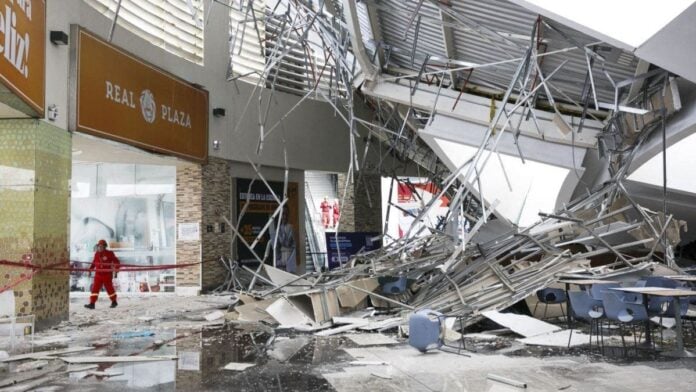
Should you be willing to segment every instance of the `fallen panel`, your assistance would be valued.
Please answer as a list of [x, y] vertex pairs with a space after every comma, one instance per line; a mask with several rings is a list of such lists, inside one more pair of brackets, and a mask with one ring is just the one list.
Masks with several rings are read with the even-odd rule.
[[74, 347], [72, 348], [57, 350], [43, 351], [39, 352], [23, 354], [12, 356], [8, 358], [0, 359], [0, 363], [5, 362], [19, 361], [20, 360], [41, 358], [61, 355], [80, 352], [94, 350], [94, 347]]
[[[264, 269], [270, 280], [279, 287], [282, 286], [281, 290], [288, 293], [306, 290], [308, 288], [312, 286], [312, 283], [304, 279], [299, 278], [297, 275], [289, 273], [265, 264]], [[298, 286], [305, 286], [303, 287], [296, 287]]]
[[366, 321], [362, 324], [351, 324], [345, 325], [335, 328], [323, 330], [316, 333], [314, 334], [317, 336], [329, 336], [356, 329], [361, 326], [363, 325], [367, 325], [367, 321], [365, 320]]
[[269, 300], [256, 301], [246, 304], [239, 306], [237, 306], [233, 309], [239, 314], [238, 321], [244, 321], [257, 322], [263, 320], [272, 320], [271, 316], [264, 310], [276, 300], [272, 299], [267, 299]]
[[74, 357], [60, 357], [60, 359], [67, 363], [73, 364], [82, 363], [115, 363], [138, 362], [170, 361], [178, 358], [175, 356], [102, 356], [84, 357], [76, 356]]
[[[346, 286], [339, 286], [335, 289], [341, 306], [350, 308], [358, 306], [368, 295], [367, 293], [356, 290]], [[368, 278], [349, 282], [353, 286], [361, 288], [368, 291], [374, 291], [379, 285], [378, 280], [373, 278]]]
[[223, 312], [218, 310], [218, 311], [213, 312], [206, 315], [203, 317], [208, 321], [212, 321], [220, 319], [224, 317], [225, 315]]
[[282, 362], [289, 360], [310, 342], [309, 338], [305, 336], [301, 336], [293, 339], [287, 338], [279, 341], [280, 338], [276, 338], [272, 348], [267, 351], [269, 356]]
[[[517, 341], [525, 344], [541, 346], [564, 347], [568, 347], [569, 339], [572, 330], [562, 330], [546, 334], [538, 335], [522, 339], [517, 339]], [[590, 336], [578, 331], [572, 331], [572, 335], [570, 343], [570, 347], [585, 345], [590, 344]]]
[[290, 326], [292, 327], [300, 325], [312, 325], [314, 324], [313, 320], [301, 311], [285, 298], [280, 298], [266, 308], [266, 312], [272, 316], [277, 322], [284, 326]]
[[531, 337], [549, 333], [561, 330], [561, 328], [552, 324], [527, 316], [509, 313], [502, 313], [495, 311], [487, 311], [482, 313], [483, 316], [493, 321], [502, 326], [510, 328], [514, 332], [525, 337]]
[[123, 375], [123, 372], [112, 370], [110, 371], [90, 371], [89, 370], [88, 375], [92, 375], [98, 377], [111, 377]]
[[238, 371], [242, 371], [250, 367], [252, 367], [256, 365], [255, 363], [245, 363], [231, 362], [226, 365], [223, 369], [227, 370]]
[[287, 299], [298, 309], [317, 323], [322, 323], [330, 320], [335, 316], [339, 316], [341, 312], [337, 297], [335, 290], [316, 290], [311, 292], [295, 293], [287, 296]]
[[397, 340], [390, 336], [379, 334], [371, 333], [373, 334], [349, 334], [345, 336], [355, 343], [361, 346], [384, 345], [396, 344], [400, 343]]

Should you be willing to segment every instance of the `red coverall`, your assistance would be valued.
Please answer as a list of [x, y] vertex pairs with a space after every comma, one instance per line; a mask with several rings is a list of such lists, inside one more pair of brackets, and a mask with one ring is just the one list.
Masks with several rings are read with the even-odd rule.
[[338, 223], [338, 222], [340, 215], [339, 203], [337, 202], [336, 201], [333, 205], [333, 223], [332, 227], [336, 226]]
[[118, 259], [112, 251], [107, 250], [95, 253], [93, 261], [89, 268], [91, 270], [96, 269], [93, 285], [91, 290], [90, 303], [95, 304], [102, 286], [104, 286], [112, 302], [116, 301], [117, 296], [113, 287], [112, 280], [113, 272], [118, 272], [120, 263]]
[[331, 205], [325, 200], [320, 204], [320, 208], [322, 213], [322, 223], [324, 227], [324, 228], [328, 228], [330, 224], [330, 215]]

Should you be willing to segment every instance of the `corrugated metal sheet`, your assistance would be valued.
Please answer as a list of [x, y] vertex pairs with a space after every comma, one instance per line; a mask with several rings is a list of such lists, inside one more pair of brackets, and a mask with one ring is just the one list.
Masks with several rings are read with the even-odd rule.
[[[501, 0], [449, 0], [450, 7], [443, 6], [444, 12], [452, 13], [454, 20], [448, 24], [452, 29], [454, 48], [453, 60], [478, 64], [487, 64], [522, 57], [531, 41], [531, 34], [538, 15], [512, 3]], [[419, 12], [421, 16], [421, 25], [414, 53], [412, 53], [415, 21], [404, 38], [409, 18], [419, 1], [382, 0], [374, 4], [378, 10], [382, 38], [385, 44], [398, 49], [398, 53], [391, 53], [390, 64], [417, 71], [426, 55], [447, 58], [442, 31], [442, 19], [438, 7], [430, 1], [426, 0]], [[555, 100], [582, 102], [583, 90], [587, 73], [587, 63], [582, 48], [571, 51], [545, 56], [541, 62], [545, 76], [564, 61], [569, 60], [560, 72], [556, 74], [551, 82], [553, 86], [563, 91], [564, 95], [552, 89]], [[593, 75], [599, 101], [613, 102], [614, 89], [602, 70], [606, 70], [616, 82], [633, 76], [638, 60], [631, 54], [603, 44], [597, 52], [608, 58], [606, 62], [595, 61]], [[472, 74], [468, 83], [505, 90], [519, 63], [515, 62], [478, 68]], [[590, 37], [554, 22], [554, 24], [570, 41], [545, 26], [542, 27], [543, 45], [539, 48], [539, 52], [549, 52], [574, 46], [571, 41], [584, 45], [598, 41]], [[458, 73], [462, 77], [466, 77], [468, 71]], [[375, 43], [371, 42], [368, 46], [373, 47]]]
[[[394, 0], [379, 1], [378, 15], [383, 39], [388, 44], [410, 52], [412, 50], [417, 24], [417, 18], [413, 21], [405, 37], [406, 29], [410, 18], [415, 10], [417, 3]], [[430, 3], [424, 2], [419, 12], [421, 19], [415, 50], [417, 57], [423, 58], [427, 55], [434, 56], [447, 57], [443, 39], [441, 24], [436, 23], [440, 18], [438, 9]], [[392, 55], [391, 60], [401, 67], [420, 69], [420, 63], [411, 65], [411, 55]]]
[[[284, 24], [288, 4], [286, 0], [280, 0], [280, 6], [276, 7], [277, 0], [257, 0], [253, 3], [253, 14], [247, 10], [249, 2], [243, 2], [241, 8], [234, 7], [230, 10], [231, 62], [231, 76], [256, 84], [261, 76], [265, 77], [264, 86], [298, 95], [305, 95], [307, 91], [313, 89], [317, 79], [319, 80], [319, 89], [326, 91], [330, 89], [329, 82], [334, 71], [333, 60], [327, 57], [317, 33], [312, 31], [305, 42], [300, 42], [301, 28], [288, 34], [287, 30], [292, 24], [292, 18], [296, 17], [295, 9], [291, 8], [290, 19]], [[265, 74], [264, 70], [272, 63], [276, 63]], [[282, 58], [278, 58], [287, 48], [291, 48]], [[335, 78], [332, 83], [335, 90]]]
[[[155, 2], [131, 0], [122, 0], [117, 24], [123, 27], [151, 43], [185, 59], [199, 64], [203, 64], [203, 46], [204, 42], [203, 23], [203, 0], [166, 0]], [[89, 5], [110, 19], [114, 18], [118, 0], [83, 0]]]

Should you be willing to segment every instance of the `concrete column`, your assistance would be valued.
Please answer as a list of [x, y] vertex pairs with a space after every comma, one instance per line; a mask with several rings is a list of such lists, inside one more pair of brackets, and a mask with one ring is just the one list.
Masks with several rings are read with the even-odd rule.
[[[382, 232], [381, 211], [381, 180], [379, 175], [364, 173], [359, 186], [353, 183], [348, 183], [346, 198], [341, 209], [341, 224], [340, 231], [345, 232]], [[342, 196], [346, 184], [347, 178], [347, 174], [338, 174], [338, 184], [339, 200]], [[356, 174], [354, 178], [356, 182], [361, 175]]]
[[[43, 121], [32, 119], [0, 120], [0, 259], [12, 261], [28, 261], [41, 267], [62, 262], [62, 266], [69, 266], [68, 238], [69, 220], [69, 182], [71, 174], [71, 139], [69, 133]], [[15, 315], [34, 315], [37, 329], [47, 328], [67, 319], [69, 314], [69, 276], [67, 272], [42, 271], [32, 275], [31, 270], [5, 266], [0, 266], [0, 288], [22, 281], [10, 289], [15, 296]]]
[[231, 178], [228, 160], [211, 157], [207, 164], [203, 166], [203, 188], [202, 209], [204, 226], [202, 232], [203, 241], [202, 246], [202, 258], [205, 262], [202, 266], [202, 287], [204, 291], [215, 289], [224, 282], [227, 271], [219, 261], [221, 255], [231, 257], [231, 244], [232, 232], [222, 218], [223, 215], [229, 219], [231, 215]]
[[[176, 220], [177, 224], [176, 245], [176, 264], [183, 264], [201, 262], [201, 238], [194, 240], [183, 240], [179, 238], [179, 228], [181, 224], [194, 223], [199, 223], [201, 234], [204, 228], [202, 224], [203, 169], [201, 165], [192, 165], [185, 168], [177, 167], [176, 184]], [[185, 295], [195, 295], [201, 290], [201, 265], [191, 267], [177, 268], [176, 273], [176, 292]]]

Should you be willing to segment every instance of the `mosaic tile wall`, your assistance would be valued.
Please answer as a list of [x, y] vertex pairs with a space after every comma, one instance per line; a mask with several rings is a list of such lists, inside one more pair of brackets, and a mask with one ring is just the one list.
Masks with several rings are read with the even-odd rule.
[[[68, 261], [69, 182], [71, 166], [71, 143], [70, 134], [45, 122], [36, 120], [0, 120], [0, 258], [13, 261], [30, 260], [39, 266]], [[14, 287], [17, 315], [32, 314], [36, 316], [37, 328], [50, 326], [68, 317], [68, 274], [64, 272], [42, 272]], [[0, 286], [5, 286], [21, 278], [30, 271], [0, 266]]]
[[223, 283], [226, 275], [226, 268], [218, 261], [221, 255], [231, 256], [231, 239], [232, 233], [225, 223], [224, 233], [220, 228], [223, 221], [220, 216], [230, 216], [231, 198], [231, 179], [228, 161], [218, 158], [211, 157], [207, 164], [203, 166], [203, 218], [202, 235], [203, 243], [202, 260], [207, 262], [202, 267], [202, 290], [213, 290]]
[[200, 261], [207, 261], [199, 267], [182, 268], [177, 270], [177, 286], [199, 286], [199, 280], [203, 291], [214, 289], [224, 282], [226, 270], [218, 261], [221, 255], [230, 255], [231, 233], [227, 225], [222, 233], [220, 215], [230, 216], [231, 180], [228, 161], [211, 157], [206, 165], [177, 169], [177, 223], [188, 222], [200, 222], [201, 236], [201, 241], [177, 241], [177, 263], [184, 263]]
[[[177, 168], [176, 191], [176, 218], [177, 226], [182, 223], [188, 223], [201, 222], [202, 214], [202, 187], [203, 175], [201, 165], [195, 165], [185, 168]], [[179, 241], [177, 238], [176, 245], [176, 263], [181, 264], [201, 261], [201, 241]], [[199, 287], [201, 270], [200, 266], [195, 266], [184, 268], [177, 268], [176, 273], [176, 283], [177, 287]]]

